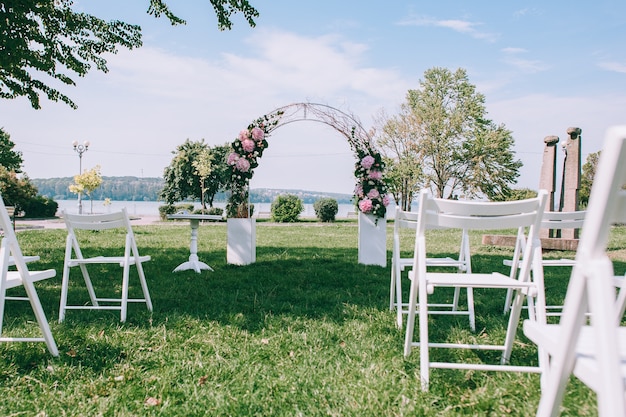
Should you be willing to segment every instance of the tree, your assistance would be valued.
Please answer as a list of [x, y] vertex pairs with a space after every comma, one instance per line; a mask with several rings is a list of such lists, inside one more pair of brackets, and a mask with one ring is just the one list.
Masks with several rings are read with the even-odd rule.
[[[228, 168], [226, 164], [226, 156], [230, 149], [229, 145], [217, 146], [211, 149], [203, 140], [194, 142], [187, 139], [183, 144], [178, 146], [173, 153], [175, 155], [170, 164], [164, 171], [165, 185], [159, 196], [169, 204], [173, 204], [190, 198], [205, 201], [212, 207], [214, 197], [228, 180]], [[205, 172], [205, 167], [198, 170], [197, 166], [203, 167], [206, 163], [210, 165], [210, 172]], [[207, 175], [203, 180], [200, 174]]]
[[[58, 83], [75, 86], [72, 74], [84, 77], [94, 64], [99, 71], [107, 72], [107, 62], [104, 56], [108, 53], [117, 53], [118, 46], [133, 49], [142, 45], [140, 27], [117, 20], [108, 22], [89, 14], [73, 11], [73, 0], [22, 0], [0, 3], [0, 98], [11, 99], [23, 96], [28, 98], [33, 108], [40, 109], [39, 93], [45, 94], [49, 100], [63, 102], [76, 109], [76, 104], [67, 96], [51, 85]], [[258, 12], [245, 0], [210, 0], [218, 19], [219, 30], [232, 29], [232, 14], [240, 11], [251, 26], [255, 25], [254, 18], [258, 17]], [[184, 24], [184, 20], [174, 15], [163, 0], [150, 0], [148, 13], [157, 17], [165, 15], [173, 25]]]
[[100, 171], [101, 167], [97, 165], [90, 170], [87, 170], [81, 174], [74, 176], [74, 182], [76, 183], [69, 186], [70, 191], [77, 194], [85, 193], [90, 199], [90, 211], [93, 215], [93, 203], [92, 194], [102, 183], [102, 177]]
[[416, 146], [419, 141], [417, 135], [419, 131], [419, 119], [406, 103], [401, 106], [401, 110], [398, 115], [389, 117], [383, 111], [378, 117], [376, 122], [378, 126], [377, 143], [383, 156], [386, 167], [385, 177], [388, 188], [394, 199], [400, 206], [402, 210], [409, 211], [415, 193], [424, 186], [423, 177], [423, 171], [420, 164], [418, 147]]
[[15, 144], [10, 140], [10, 135], [1, 128], [0, 129], [0, 164], [9, 171], [13, 171], [20, 174], [23, 162], [22, 153], [18, 151], [14, 151]]
[[594, 153], [590, 153], [587, 157], [586, 161], [582, 168], [579, 193], [579, 202], [581, 206], [586, 207], [588, 203], [590, 194], [598, 164], [600, 156], [601, 151], [599, 151]]
[[509, 195], [511, 186], [519, 175], [519, 169], [522, 165], [521, 161], [515, 160], [512, 148], [514, 142], [511, 132], [502, 125], [497, 125], [486, 118], [485, 99], [469, 81], [465, 70], [459, 68], [455, 73], [443, 68], [431, 68], [424, 73], [424, 80], [420, 80], [420, 89], [410, 90], [407, 95], [407, 103], [418, 119], [418, 129], [414, 134], [426, 185], [430, 187], [436, 196], [446, 198], [484, 196], [492, 199], [499, 195]]
[[37, 188], [31, 183], [26, 175], [18, 177], [15, 171], [6, 169], [4, 166], [0, 166], [0, 193], [6, 205], [15, 207], [15, 212], [18, 213], [23, 212], [29, 201], [33, 199], [37, 194]]

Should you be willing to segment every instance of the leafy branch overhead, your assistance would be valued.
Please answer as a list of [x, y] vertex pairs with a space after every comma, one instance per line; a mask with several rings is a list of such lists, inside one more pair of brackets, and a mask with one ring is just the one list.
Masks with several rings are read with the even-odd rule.
[[[72, 0], [23, 0], [8, 2], [0, 2], [0, 98], [9, 99], [26, 96], [34, 109], [41, 109], [40, 94], [44, 94], [50, 101], [61, 101], [73, 108], [77, 108], [76, 102], [52, 85], [56, 84], [75, 85], [75, 76], [84, 76], [95, 66], [99, 71], [108, 72], [105, 54], [118, 52], [119, 47], [131, 49], [142, 46], [140, 26], [118, 20], [106, 21], [90, 14], [73, 11]], [[232, 29], [232, 15], [240, 11], [250, 26], [254, 26], [258, 12], [245, 0], [209, 0], [216, 14], [219, 30]], [[175, 15], [163, 0], [150, 0], [148, 13], [156, 17], [165, 16], [173, 25], [186, 23], [183, 19]]]

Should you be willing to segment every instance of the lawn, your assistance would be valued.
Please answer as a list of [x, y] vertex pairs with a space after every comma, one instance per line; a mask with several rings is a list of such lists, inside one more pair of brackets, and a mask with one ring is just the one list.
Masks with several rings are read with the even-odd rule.
[[[145, 268], [155, 311], [149, 314], [144, 305], [130, 305], [127, 323], [119, 323], [119, 314], [108, 311], [69, 311], [63, 324], [57, 323], [65, 236], [65, 230], [22, 230], [18, 235], [24, 254], [40, 254], [42, 260], [30, 267], [56, 269], [58, 277], [36, 284], [61, 354], [58, 359], [50, 356], [43, 343], [13, 343], [0, 345], [0, 416], [380, 416], [533, 415], [540, 397], [539, 375], [434, 369], [429, 393], [420, 390], [417, 350], [406, 360], [402, 352], [404, 332], [395, 328], [395, 314], [389, 310], [389, 265], [385, 268], [357, 264], [357, 222], [322, 225], [310, 222], [286, 226], [260, 222], [257, 227], [257, 263], [242, 267], [226, 265], [226, 225], [202, 225], [199, 231], [198, 252], [200, 259], [213, 267], [215, 272], [171, 271], [189, 256], [189, 229], [187, 223], [134, 227], [141, 253], [153, 256]], [[470, 333], [465, 319], [441, 316], [433, 317], [433, 336], [439, 338], [501, 340], [507, 321], [502, 312], [504, 293], [491, 290], [476, 293], [477, 334]], [[597, 416], [594, 393], [573, 379], [566, 394], [562, 416]], [[475, 270], [499, 268], [503, 271], [502, 260], [510, 256], [513, 248], [482, 246], [480, 234], [471, 235]], [[7, 334], [36, 333], [28, 303], [9, 302], [5, 326]], [[567, 267], [546, 269], [548, 304], [564, 296], [568, 273]], [[618, 227], [611, 236], [610, 250], [620, 274], [625, 270], [626, 229]], [[536, 364], [536, 349], [521, 333], [511, 359], [520, 364]], [[456, 237], [449, 232], [436, 231], [434, 253], [453, 253]], [[94, 272], [95, 284], [120, 285], [121, 269]], [[90, 232], [92, 248], [110, 250], [109, 232]], [[86, 296], [78, 278], [70, 288], [70, 297], [78, 301]], [[495, 359], [484, 354], [469, 354], [477, 360]], [[407, 235], [402, 243], [409, 249], [411, 237]], [[555, 257], [569, 254], [548, 253]]]

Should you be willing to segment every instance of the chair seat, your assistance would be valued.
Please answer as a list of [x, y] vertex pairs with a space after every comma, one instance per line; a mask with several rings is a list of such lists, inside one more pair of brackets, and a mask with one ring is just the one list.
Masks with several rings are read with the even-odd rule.
[[[114, 257], [97, 256], [93, 257], [81, 259], [72, 259], [68, 261], [68, 265], [72, 267], [77, 266], [81, 264], [105, 264], [103, 263], [120, 264], [122, 267], [126, 259], [122, 256]], [[142, 255], [144, 256], [139, 256], [139, 262], [146, 262], [151, 260], [151, 256], [147, 255]], [[133, 265], [137, 263], [135, 257], [129, 257], [129, 265]]]
[[[46, 279], [51, 278], [56, 276], [56, 270], [52, 269], [36, 271], [29, 271], [31, 282], [37, 282]], [[6, 284], [8, 289], [17, 287], [22, 285], [22, 279], [20, 273], [17, 271], [8, 271], [7, 276]]]
[[[545, 266], [567, 266], [572, 267], [576, 264], [574, 259], [560, 258], [562, 259], [546, 259], [542, 260], [542, 264]], [[513, 262], [509, 259], [503, 261], [504, 266], [512, 266]], [[520, 265], [517, 266], [520, 267]]]
[[[590, 388], [597, 392], [601, 378], [598, 377], [598, 367], [595, 354], [597, 351], [597, 339], [591, 326], [583, 326], [580, 330], [580, 335], [575, 349], [576, 363], [574, 370], [574, 374], [580, 379], [589, 385]], [[560, 333], [562, 328], [557, 324], [542, 324], [526, 320], [523, 325], [523, 329], [526, 336], [532, 341], [543, 348], [549, 355], [553, 355], [557, 350], [561, 343]], [[619, 352], [621, 373], [624, 381], [626, 383], [626, 327], [616, 327], [615, 332], [620, 348]]]
[[[535, 284], [528, 282], [524, 283], [497, 272], [483, 274], [475, 273], [468, 274], [446, 273], [427, 273], [426, 277], [428, 284], [443, 287], [458, 287], [462, 281], [463, 286], [470, 286], [485, 288], [503, 288], [507, 289], [512, 287], [534, 287]], [[412, 271], [409, 276], [412, 280]]]

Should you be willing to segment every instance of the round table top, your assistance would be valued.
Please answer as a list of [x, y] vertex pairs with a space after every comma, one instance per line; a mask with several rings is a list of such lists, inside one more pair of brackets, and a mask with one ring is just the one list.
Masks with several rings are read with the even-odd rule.
[[174, 214], [167, 215], [167, 219], [176, 219], [197, 220], [221, 220], [224, 218], [220, 215], [199, 214], [185, 213], [178, 213]]

